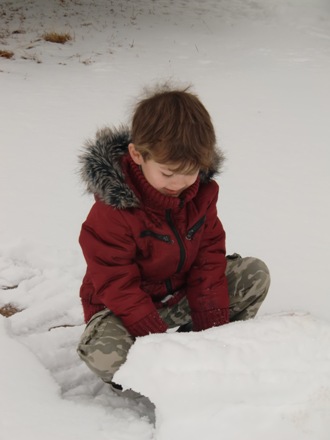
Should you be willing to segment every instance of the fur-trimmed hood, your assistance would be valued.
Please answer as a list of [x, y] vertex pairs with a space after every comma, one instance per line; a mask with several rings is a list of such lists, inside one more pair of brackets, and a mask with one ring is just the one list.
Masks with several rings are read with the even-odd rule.
[[96, 135], [96, 139], [88, 141], [85, 145], [85, 151], [79, 156], [79, 160], [82, 166], [80, 172], [82, 180], [87, 186], [87, 191], [96, 195], [104, 203], [120, 209], [130, 208], [139, 206], [139, 201], [135, 194], [127, 184], [121, 166], [121, 159], [128, 151], [128, 145], [131, 141], [129, 128], [125, 126], [121, 126], [118, 130], [106, 127], [98, 131]]
[[[86, 143], [83, 152], [79, 157], [79, 161], [81, 165], [80, 174], [83, 181], [87, 187], [87, 191], [94, 194], [101, 201], [118, 209], [134, 208], [139, 206], [139, 200], [134, 192], [126, 182], [124, 174], [121, 165], [121, 161], [123, 157], [128, 151], [128, 145], [131, 141], [130, 129], [126, 126], [120, 126], [119, 129], [106, 127], [97, 132], [95, 140], [91, 140]], [[217, 151], [213, 163], [208, 172], [200, 172], [200, 178], [201, 182], [207, 182], [217, 173], [219, 173], [224, 160], [224, 156], [221, 152]]]

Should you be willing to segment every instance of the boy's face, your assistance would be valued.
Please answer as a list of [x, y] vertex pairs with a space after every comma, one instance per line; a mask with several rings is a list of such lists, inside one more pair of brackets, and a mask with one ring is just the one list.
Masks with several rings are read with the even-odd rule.
[[135, 148], [133, 144], [129, 144], [129, 150], [130, 154], [135, 163], [141, 166], [142, 171], [148, 183], [161, 193], [168, 196], [176, 197], [180, 196], [181, 193], [195, 182], [198, 176], [199, 172], [198, 170], [192, 174], [180, 174], [172, 171], [170, 164], [161, 164], [151, 159], [145, 161], [140, 153]]

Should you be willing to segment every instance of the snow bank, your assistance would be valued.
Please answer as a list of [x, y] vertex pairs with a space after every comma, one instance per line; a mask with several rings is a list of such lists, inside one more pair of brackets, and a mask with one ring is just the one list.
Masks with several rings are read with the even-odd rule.
[[179, 439], [186, 440], [214, 439], [218, 438], [267, 440], [328, 440], [330, 431], [330, 324], [305, 314], [287, 315], [283, 314], [264, 317], [245, 322], [234, 323], [199, 333], [154, 335], [138, 339], [129, 354], [127, 363], [116, 374], [115, 381], [140, 392], [149, 397], [156, 404], [156, 432], [157, 440]]
[[76, 347], [84, 326], [82, 312], [78, 292], [82, 274], [77, 253], [49, 246], [45, 246], [25, 240], [18, 240], [9, 245], [3, 245], [0, 252], [0, 287], [16, 287], [0, 291], [0, 307], [6, 304], [11, 304], [21, 311], [6, 320], [0, 315], [0, 344], [2, 352], [0, 367], [0, 440], [24, 440], [32, 438], [36, 440], [59, 440], [89, 439], [96, 435], [100, 438], [109, 439], [110, 434], [114, 440], [150, 440], [153, 435], [153, 427], [149, 419], [153, 417], [153, 412], [148, 410], [143, 401], [133, 402], [114, 395], [111, 390], [89, 371], [76, 354]]
[[0, 388], [1, 392], [0, 407], [0, 440], [24, 440], [28, 439], [41, 440], [72, 440], [77, 439], [88, 440], [92, 438], [105, 439], [113, 438], [125, 440], [136, 438], [147, 440], [152, 439], [152, 429], [146, 420], [138, 419], [128, 410], [110, 412], [108, 407], [93, 404], [85, 405], [63, 400], [60, 395], [60, 390], [49, 373], [29, 350], [7, 335], [5, 319], [0, 316], [0, 343], [2, 354], [0, 366]]

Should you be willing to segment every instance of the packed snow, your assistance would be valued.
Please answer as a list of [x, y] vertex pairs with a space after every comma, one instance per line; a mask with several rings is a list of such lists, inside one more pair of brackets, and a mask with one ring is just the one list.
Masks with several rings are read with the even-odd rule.
[[[7, 318], [0, 317], [0, 341], [2, 352], [0, 367], [0, 440], [68, 440], [91, 438], [122, 440], [248, 439], [330, 440], [330, 335], [328, 266], [330, 261], [329, 152], [330, 70], [330, 6], [326, 0], [208, 0], [200, 1], [130, 0], [120, 2], [109, 0], [0, 0], [0, 50], [14, 53], [11, 59], [0, 57], [1, 106], [0, 159], [1, 208], [0, 215], [0, 308], [9, 305], [21, 311]], [[269, 265], [273, 284], [257, 319], [236, 323], [198, 333], [153, 335], [138, 339], [131, 350], [127, 362], [118, 372], [115, 380], [147, 397], [134, 400], [118, 396], [90, 372], [76, 355], [76, 346], [84, 326], [78, 291], [86, 267], [77, 242], [80, 228], [93, 202], [79, 182], [77, 156], [83, 144], [100, 127], [128, 122], [132, 106], [145, 85], [169, 80], [182, 86], [191, 83], [210, 112], [227, 159], [225, 169], [218, 179], [221, 188], [218, 210], [227, 233], [227, 251], [260, 257]], [[69, 33], [73, 39], [63, 45], [42, 40], [45, 32]]]
[[[152, 335], [147, 338], [140, 338], [130, 351], [128, 361], [115, 376], [115, 380], [149, 396], [156, 406], [157, 440], [178, 439], [184, 440], [214, 439], [226, 436], [232, 440], [239, 440], [245, 438], [257, 440], [297, 439], [302, 440], [316, 439], [328, 440], [330, 432], [330, 356], [329, 352], [330, 334], [330, 324], [302, 314], [294, 315], [275, 315], [237, 323], [195, 334]], [[146, 359], [148, 359], [148, 380], [146, 380]]]

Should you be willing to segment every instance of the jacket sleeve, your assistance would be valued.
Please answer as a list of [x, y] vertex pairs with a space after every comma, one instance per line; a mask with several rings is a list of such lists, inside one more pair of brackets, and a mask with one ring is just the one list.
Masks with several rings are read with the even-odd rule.
[[201, 241], [198, 254], [189, 272], [187, 286], [188, 288], [187, 295], [190, 307], [193, 324], [193, 329], [197, 331], [206, 329], [212, 327], [222, 325], [229, 322], [229, 300], [227, 280], [225, 275], [226, 265], [225, 233], [217, 214], [218, 185], [212, 181], [212, 193], [207, 206], [205, 227]]
[[88, 272], [94, 287], [94, 295], [99, 296], [98, 301], [108, 308], [121, 319], [123, 324], [133, 336], [142, 336], [152, 333], [159, 333], [167, 331], [167, 325], [161, 318], [149, 295], [140, 288], [140, 271], [135, 261], [136, 249], [136, 244], [120, 210], [115, 210], [111, 207], [97, 201], [92, 208], [82, 227], [79, 240], [88, 268]]

